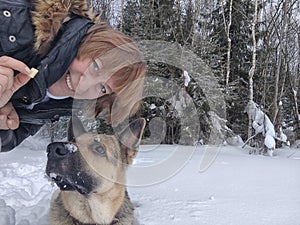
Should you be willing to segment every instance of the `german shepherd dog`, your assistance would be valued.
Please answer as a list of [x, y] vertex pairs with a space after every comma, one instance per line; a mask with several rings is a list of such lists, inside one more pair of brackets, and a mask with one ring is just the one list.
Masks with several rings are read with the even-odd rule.
[[137, 153], [145, 125], [145, 120], [141, 118], [134, 121], [118, 135], [94, 134], [86, 132], [81, 122], [77, 117], [72, 117], [68, 130], [68, 142], [55, 142], [48, 145], [47, 150], [47, 155], [48, 159], [46, 169], [46, 174], [56, 183], [59, 188], [52, 196], [49, 218], [50, 220], [50, 225], [101, 225], [105, 224], [126, 225], [131, 225], [136, 223], [134, 216], [134, 208], [127, 193], [125, 185], [125, 174], [127, 165], [131, 164]]

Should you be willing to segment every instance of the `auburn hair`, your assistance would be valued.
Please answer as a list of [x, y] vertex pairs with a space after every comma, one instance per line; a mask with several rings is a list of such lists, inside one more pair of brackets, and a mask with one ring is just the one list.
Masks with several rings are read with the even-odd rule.
[[[101, 70], [108, 71], [114, 83], [113, 93], [114, 91], [117, 96], [113, 104], [110, 117], [112, 123], [116, 125], [136, 113], [139, 108], [143, 93], [143, 89], [146, 71], [146, 64], [144, 61], [143, 55], [130, 37], [112, 28], [106, 23], [99, 23], [92, 26], [88, 31], [79, 48], [77, 57], [81, 59], [89, 58], [92, 59], [100, 59], [103, 67]], [[100, 112], [96, 107], [96, 117]]]

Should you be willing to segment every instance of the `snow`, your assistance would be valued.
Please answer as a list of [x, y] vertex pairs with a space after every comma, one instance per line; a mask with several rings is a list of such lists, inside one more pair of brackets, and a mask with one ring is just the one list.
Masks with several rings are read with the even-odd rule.
[[294, 96], [297, 96], [297, 92], [294, 88], [293, 91]]
[[[270, 156], [272, 156], [273, 152], [273, 151], [276, 147], [276, 144], [275, 139], [279, 140], [289, 145], [289, 140], [288, 142], [287, 137], [283, 132], [281, 127], [280, 129], [280, 133], [276, 135], [274, 126], [270, 119], [258, 106], [255, 102], [251, 102], [251, 113], [253, 122], [252, 125], [256, 133], [261, 133], [265, 136], [264, 143], [264, 144], [268, 149]], [[247, 108], [247, 112], [249, 112], [250, 108]], [[280, 106], [283, 103], [279, 103]]]
[[187, 87], [188, 87], [188, 85], [191, 79], [187, 71], [185, 71], [183, 72], [184, 80], [184, 86]]
[[152, 103], [149, 107], [151, 109], [156, 109], [156, 105]]
[[[171, 145], [142, 145], [134, 164], [130, 170], [136, 170], [153, 167], [162, 169], [161, 173], [153, 168], [154, 172], [148, 171], [149, 174], [139, 174], [137, 178], [128, 173], [129, 188], [129, 194], [136, 207], [136, 212], [141, 224], [148, 225], [245, 225], [300, 225], [300, 150], [291, 148], [281, 149], [276, 149], [273, 157], [248, 154], [249, 149], [236, 146], [222, 146], [218, 148], [219, 154], [205, 171], [199, 172], [205, 155], [207, 146], [203, 145], [194, 147]], [[13, 151], [6, 153], [0, 153], [0, 225], [47, 225], [47, 216], [51, 194], [57, 189], [45, 178], [46, 150], [48, 140], [34, 136], [26, 140], [23, 144]], [[169, 167], [179, 162], [183, 166], [175, 168], [171, 176], [161, 177], [155, 183], [150, 179], [147, 185], [138, 185], [139, 178], [152, 178], [165, 171], [159, 165], [167, 162]]]
[[[78, 151], [78, 149], [76, 145], [72, 144], [66, 144], [65, 146], [67, 150], [71, 153], [75, 153], [74, 152]], [[100, 142], [100, 140], [96, 140], [99, 142]]]

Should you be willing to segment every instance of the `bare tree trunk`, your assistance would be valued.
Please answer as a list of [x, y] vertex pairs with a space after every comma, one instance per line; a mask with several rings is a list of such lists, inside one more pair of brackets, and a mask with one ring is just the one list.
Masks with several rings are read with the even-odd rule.
[[[297, 139], [300, 139], [300, 119], [299, 110], [297, 102], [297, 93], [296, 91], [295, 98], [295, 114], [297, 125], [296, 136]], [[300, 49], [300, 32], [298, 29], [298, 63], [297, 76], [296, 80], [297, 78], [297, 84], [299, 88], [300, 82], [299, 84], [300, 80]], [[300, 88], [295, 89], [298, 91], [299, 89]], [[300, 28], [300, 27], [298, 28], [299, 30]]]
[[[263, 79], [263, 89], [262, 98], [260, 102], [260, 104], [264, 107], [266, 106], [266, 102], [267, 86], [267, 77], [269, 73], [268, 63], [271, 61], [271, 51], [269, 50], [265, 56], [259, 60], [261, 60], [261, 62], [259, 62], [262, 66], [262, 74], [261, 72]], [[263, 7], [262, 9], [263, 11], [261, 15], [261, 21], [268, 21], [267, 11], [268, 11], [266, 7]], [[263, 43], [264, 43], [269, 46], [271, 35], [265, 35], [263, 38]], [[263, 5], [264, 0], [261, 0], [260, 4]], [[266, 32], [270, 32], [268, 31], [266, 30]]]
[[231, 58], [231, 43], [230, 32], [232, 21], [232, 12], [233, 0], [230, 0], [229, 13], [229, 20], [227, 25], [225, 15], [223, 4], [222, 7], [224, 24], [226, 32], [227, 40], [228, 44], [227, 51], [227, 58], [226, 71], [225, 84], [225, 88], [226, 94], [228, 91], [229, 82], [230, 76]]
[[282, 67], [283, 55], [284, 50], [284, 46], [283, 46], [286, 41], [287, 25], [287, 11], [288, 1], [284, 1], [283, 4], [283, 23], [280, 30], [279, 36], [279, 40], [278, 59], [278, 63], [276, 72], [275, 77], [275, 89], [273, 103], [274, 110], [273, 112], [273, 116], [272, 121], [274, 125], [275, 123], [279, 108], [278, 107], [279, 84], [279, 80], [281, 72]]
[[195, 25], [197, 21], [195, 20], [197, 19], [194, 19], [199, 17], [200, 9], [200, 0], [195, 0], [194, 6], [194, 10], [193, 25], [193, 34], [191, 44], [192, 49], [194, 47], [195, 47], [196, 39], [197, 35], [196, 37], [197, 32], [196, 29], [197, 29]]
[[252, 24], [252, 29], [251, 27], [252, 33], [253, 50], [252, 55], [252, 66], [249, 72], [249, 101], [248, 108], [249, 106], [248, 115], [248, 121], [249, 119], [248, 128], [248, 137], [249, 139], [252, 135], [252, 112], [251, 107], [252, 109], [253, 95], [253, 77], [255, 72], [256, 66], [256, 54], [257, 49], [256, 36], [256, 28], [258, 12], [258, 0], [255, 0], [255, 9]]
[[[291, 80], [291, 90], [293, 98], [293, 110], [295, 125], [294, 124], [295, 130], [295, 139], [298, 140], [300, 139], [300, 119], [298, 101], [298, 97], [297, 99], [300, 82], [300, 78], [299, 80], [300, 74], [300, 51], [298, 50], [298, 61], [296, 78], [295, 78], [293, 83]], [[300, 27], [298, 27], [298, 35], [297, 33], [298, 39], [298, 48], [299, 50], [300, 48]]]
[[121, 32], [123, 30], [124, 16], [124, 0], [121, 0], [121, 13], [120, 28]]

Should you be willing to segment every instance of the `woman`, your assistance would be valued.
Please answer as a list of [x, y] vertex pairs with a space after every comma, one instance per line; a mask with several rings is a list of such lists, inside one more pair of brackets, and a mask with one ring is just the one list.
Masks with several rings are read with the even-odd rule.
[[[139, 51], [130, 38], [104, 24], [99, 23], [95, 24], [91, 15], [86, 6], [85, 1], [57, 1], [47, 0], [30, 3], [26, 0], [18, 0], [14, 1], [0, 0], [0, 13], [2, 10], [0, 30], [0, 127], [0, 134], [2, 145], [1, 151], [11, 150], [29, 136], [35, 134], [45, 122], [58, 120], [60, 116], [72, 115], [73, 99], [95, 99], [113, 92], [117, 94], [117, 101], [114, 105], [111, 118], [116, 125], [137, 111], [138, 106], [137, 102], [141, 99], [146, 66]], [[39, 72], [34, 79], [28, 78], [28, 67], [36, 67]], [[13, 70], [22, 72], [13, 77]]]

